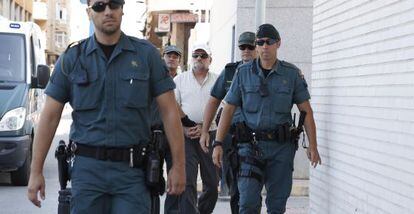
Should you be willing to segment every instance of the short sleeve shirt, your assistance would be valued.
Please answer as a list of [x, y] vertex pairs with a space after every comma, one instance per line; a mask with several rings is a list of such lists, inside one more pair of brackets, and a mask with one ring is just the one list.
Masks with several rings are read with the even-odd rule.
[[[183, 111], [189, 118], [197, 123], [202, 124], [203, 120], [204, 111], [208, 101], [210, 92], [217, 78], [217, 75], [211, 72], [208, 72], [203, 82], [199, 84], [192, 71], [188, 71], [180, 74], [175, 77], [174, 80], [177, 86], [175, 90], [175, 94], [178, 105], [179, 104]], [[211, 124], [210, 131], [216, 128], [215, 121]]]
[[[292, 124], [292, 118], [291, 111], [293, 104], [299, 104], [310, 99], [310, 95], [308, 91], [306, 82], [300, 74], [300, 70], [292, 64], [282, 61], [277, 61], [266, 78], [264, 76], [258, 59], [239, 67], [238, 71], [234, 78], [230, 89], [225, 98], [225, 102], [241, 107], [242, 114], [248, 126], [255, 130], [273, 130], [281, 124]], [[267, 93], [263, 92], [267, 90]]]
[[70, 132], [70, 139], [79, 143], [93, 145], [117, 146], [121, 147], [135, 144], [148, 143], [150, 139], [150, 125], [151, 121], [150, 114], [150, 105], [154, 97], [174, 89], [175, 85], [172, 78], [168, 75], [168, 71], [157, 49], [147, 41], [127, 36], [123, 32], [109, 60], [107, 59], [97, 43], [93, 35], [79, 44], [67, 50], [58, 60], [45, 92], [49, 96], [61, 103], [69, 102], [73, 109], [72, 116], [73, 121]]

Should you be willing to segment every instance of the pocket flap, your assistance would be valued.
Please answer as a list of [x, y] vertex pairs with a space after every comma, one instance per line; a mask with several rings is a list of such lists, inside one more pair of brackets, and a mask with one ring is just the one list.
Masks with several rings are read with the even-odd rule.
[[244, 86], [244, 91], [247, 93], [255, 93], [259, 91], [259, 86]]
[[280, 93], [284, 93], [289, 94], [291, 90], [288, 86], [281, 86], [277, 88], [277, 92]]
[[78, 63], [70, 74], [69, 77], [71, 82], [77, 84], [82, 85], [90, 83], [96, 81], [98, 76], [96, 71], [89, 71], [85, 69], [82, 68]]
[[149, 78], [149, 74], [144, 72], [140, 72], [140, 71], [135, 70], [133, 71], [121, 72], [120, 77], [122, 78], [120, 79], [128, 80], [132, 79], [141, 80], [147, 80]]

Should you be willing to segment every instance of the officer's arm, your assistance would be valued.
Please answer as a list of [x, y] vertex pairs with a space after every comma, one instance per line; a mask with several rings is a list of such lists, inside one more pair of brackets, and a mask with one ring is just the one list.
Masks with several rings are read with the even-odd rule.
[[179, 114], [179, 117], [182, 118], [186, 116], [186, 115], [182, 109], [179, 103], [177, 101], [177, 106]]
[[221, 116], [219, 124], [217, 131], [215, 140], [221, 142], [223, 142], [228, 131], [230, 127], [233, 115], [237, 107], [234, 105], [227, 103], [224, 106]]
[[307, 154], [312, 166], [316, 168], [317, 164], [322, 164], [321, 159], [317, 148], [316, 133], [316, 127], [311, 106], [308, 100], [298, 104], [297, 105], [299, 110], [302, 111], [306, 111], [306, 115], [304, 123], [305, 129], [308, 137], [309, 143], [309, 147], [307, 151]]
[[176, 101], [174, 95], [174, 91], [170, 90], [156, 97], [157, 104], [158, 104], [161, 116], [166, 134], [170, 147], [172, 155], [173, 160], [173, 164], [177, 166], [184, 166], [184, 141], [183, 132], [178, 111], [176, 107]]
[[221, 100], [218, 99], [212, 96], [211, 95], [206, 106], [203, 118], [202, 132], [205, 133], [209, 131], [209, 127], [210, 127], [221, 101]]
[[33, 157], [31, 167], [31, 175], [41, 174], [43, 170], [44, 161], [48, 152], [54, 136], [60, 120], [64, 105], [49, 96], [46, 96], [46, 101], [42, 113], [41, 112], [39, 123], [37, 127], [36, 134], [34, 135], [33, 152]]
[[304, 124], [307, 136], [308, 136], [309, 144], [310, 149], [315, 148], [317, 147], [316, 134], [316, 127], [313, 115], [313, 111], [310, 104], [308, 100], [296, 105], [300, 111], [305, 111], [306, 113]]

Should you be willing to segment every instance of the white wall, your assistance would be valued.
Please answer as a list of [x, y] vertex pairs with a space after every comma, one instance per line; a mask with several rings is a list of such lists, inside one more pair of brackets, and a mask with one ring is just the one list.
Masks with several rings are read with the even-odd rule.
[[376, 213], [414, 214], [414, 68], [414, 0], [314, 0], [313, 35], [312, 102], [318, 127], [318, 139], [323, 166], [311, 171], [310, 200], [311, 213]]
[[161, 0], [147, 0], [148, 4], [148, 11], [152, 11], [173, 10], [189, 10], [202, 9], [209, 8], [210, 5], [212, 0]]
[[[229, 0], [225, 1], [219, 0], [214, 0], [211, 10], [210, 42], [209, 42], [211, 49], [213, 58], [212, 63], [210, 67], [213, 72], [218, 73], [222, 71], [224, 67], [227, 63], [231, 62], [232, 40], [232, 27], [236, 24], [237, 0]], [[236, 44], [238, 36], [236, 33]]]
[[71, 12], [70, 17], [70, 36], [69, 41], [72, 42], [78, 41], [82, 39], [87, 38], [89, 35], [89, 19], [87, 15], [86, 8], [86, 4], [83, 4], [79, 1], [71, 0], [70, 3]]
[[141, 30], [145, 27], [146, 9], [146, 5], [144, 3], [140, 3], [136, 1], [126, 0], [123, 9], [124, 14], [122, 20], [121, 29], [125, 34], [136, 37], [140, 38], [144, 38], [143, 37]]

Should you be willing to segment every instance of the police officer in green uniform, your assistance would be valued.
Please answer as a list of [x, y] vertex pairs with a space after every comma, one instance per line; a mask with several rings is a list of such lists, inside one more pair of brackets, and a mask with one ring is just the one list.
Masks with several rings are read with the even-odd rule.
[[263, 24], [258, 29], [256, 36], [256, 47], [258, 54], [258, 59], [240, 66], [229, 91], [225, 98], [225, 104], [214, 144], [213, 161], [219, 167], [222, 163], [222, 143], [231, 123], [232, 116], [238, 105], [245, 120], [245, 126], [238, 132], [238, 153], [240, 157], [240, 168], [238, 180], [238, 185], [240, 193], [240, 213], [259, 213], [261, 205], [261, 191], [264, 184], [267, 192], [266, 199], [267, 212], [273, 214], [285, 212], [286, 202], [291, 192], [292, 182], [293, 163], [296, 147], [291, 138], [290, 128], [292, 124], [291, 108], [295, 103], [300, 111], [308, 112], [304, 124], [308, 136], [309, 144], [308, 156], [312, 166], [316, 167], [318, 163], [322, 163], [317, 149], [315, 124], [311, 107], [309, 101], [310, 97], [305, 80], [301, 76], [300, 70], [295, 65], [277, 59], [277, 51], [281, 43], [280, 35], [272, 24]]
[[[255, 33], [247, 31], [239, 35], [238, 44], [242, 60], [232, 63], [228, 63], [217, 79], [211, 91], [210, 97], [205, 109], [202, 132], [200, 139], [200, 144], [203, 150], [207, 153], [210, 140], [208, 130], [219, 106], [229, 89], [232, 82], [232, 80], [237, 68], [244, 63], [250, 62], [256, 57], [255, 46]], [[222, 169], [222, 177], [221, 181], [229, 186], [231, 213], [237, 214], [239, 210], [239, 192], [237, 186], [237, 166], [234, 166], [235, 163], [230, 164], [230, 162], [227, 158], [233, 159], [238, 157], [234, 156], [235, 149], [233, 144], [234, 140], [230, 134], [226, 136], [226, 137], [223, 143], [223, 148], [224, 152], [223, 159], [225, 160]], [[239, 107], [234, 114], [232, 122], [232, 126], [239, 122], [243, 121]], [[225, 185], [221, 184], [222, 190]]]
[[150, 140], [150, 104], [154, 98], [159, 107], [173, 158], [173, 165], [168, 175], [167, 190], [169, 194], [180, 194], [185, 188], [184, 142], [173, 90], [175, 86], [156, 48], [148, 42], [125, 35], [120, 29], [124, 0], [89, 0], [87, 12], [94, 25], [95, 34], [71, 47], [60, 57], [45, 92], [47, 96], [45, 106], [40, 118], [39, 127], [34, 139], [32, 164], [28, 190], [28, 199], [40, 208], [39, 195], [44, 201], [45, 195], [45, 182], [43, 174], [43, 165], [61, 116], [64, 104], [69, 102], [73, 109], [72, 116], [73, 121], [70, 132], [71, 148], [74, 155], [71, 170], [72, 194], [71, 213], [81, 214], [100, 213], [150, 213], [150, 194], [145, 182], [143, 158], [146, 153], [145, 149]]

